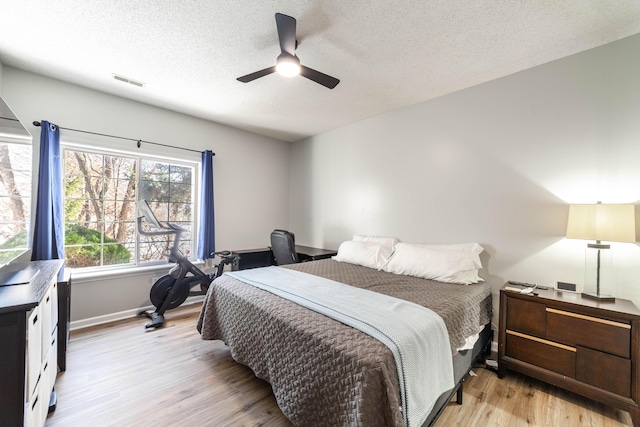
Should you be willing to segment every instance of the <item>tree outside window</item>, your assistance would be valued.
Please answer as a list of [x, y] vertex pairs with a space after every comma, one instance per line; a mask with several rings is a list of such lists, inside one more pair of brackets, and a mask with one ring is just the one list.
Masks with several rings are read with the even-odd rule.
[[193, 167], [173, 164], [161, 161], [132, 156], [105, 154], [67, 149], [64, 154], [65, 170], [65, 250], [67, 266], [75, 268], [121, 265], [135, 265], [166, 260], [166, 254], [172, 242], [171, 236], [142, 236], [136, 230], [136, 199], [146, 199], [160, 222], [173, 222], [189, 230], [182, 235], [180, 248], [185, 254], [191, 253], [193, 221], [192, 209], [193, 197]]

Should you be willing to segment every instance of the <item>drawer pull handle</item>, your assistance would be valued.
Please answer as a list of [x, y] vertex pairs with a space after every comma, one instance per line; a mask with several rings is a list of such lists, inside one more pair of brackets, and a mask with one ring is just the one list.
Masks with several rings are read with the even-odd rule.
[[627, 329], [631, 329], [631, 325], [599, 318], [583, 315], [576, 313], [568, 312], [547, 307], [546, 310], [548, 312], [566, 316], [605, 324], [618, 327]]
[[561, 344], [551, 341], [535, 337], [521, 333], [509, 330], [507, 330], [506, 333], [526, 339], [538, 342], [570, 351], [575, 352], [577, 351], [576, 348]]

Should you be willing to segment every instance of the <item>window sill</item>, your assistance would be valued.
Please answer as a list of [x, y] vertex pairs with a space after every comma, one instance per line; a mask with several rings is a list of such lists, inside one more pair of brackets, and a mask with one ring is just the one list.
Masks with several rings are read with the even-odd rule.
[[[74, 281], [76, 280], [80, 282], [94, 282], [119, 278], [120, 277], [127, 277], [151, 275], [161, 273], [166, 275], [175, 263], [164, 263], [147, 266], [136, 266], [121, 268], [106, 268], [101, 270], [97, 269], [92, 270], [72, 269], [68, 269], [72, 274]], [[197, 261], [193, 264], [202, 269], [205, 264], [201, 261]]]

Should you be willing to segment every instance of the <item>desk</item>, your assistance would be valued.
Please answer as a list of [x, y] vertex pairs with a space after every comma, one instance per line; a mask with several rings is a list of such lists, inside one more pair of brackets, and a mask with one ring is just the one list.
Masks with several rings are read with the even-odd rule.
[[[232, 251], [232, 254], [239, 256], [237, 260], [232, 266], [232, 271], [275, 265], [275, 260], [272, 252], [270, 248], [261, 248], [257, 249], [253, 249]], [[299, 245], [295, 245], [300, 261], [309, 261], [329, 258], [337, 254], [337, 251]]]
[[275, 265], [273, 254], [270, 248], [260, 248], [258, 249], [252, 249], [232, 251], [232, 255], [237, 255], [238, 257], [232, 265], [232, 271], [236, 271], [241, 270]]
[[298, 245], [295, 246], [300, 261], [307, 261], [324, 259], [329, 258], [336, 255], [338, 251], [310, 247]]

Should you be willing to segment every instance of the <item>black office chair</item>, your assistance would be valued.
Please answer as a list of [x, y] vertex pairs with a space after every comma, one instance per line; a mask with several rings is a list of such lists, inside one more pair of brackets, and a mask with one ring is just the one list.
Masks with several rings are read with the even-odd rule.
[[272, 251], [275, 259], [276, 265], [283, 265], [296, 263], [300, 262], [295, 247], [295, 235], [289, 231], [276, 229], [271, 234], [270, 238]]

